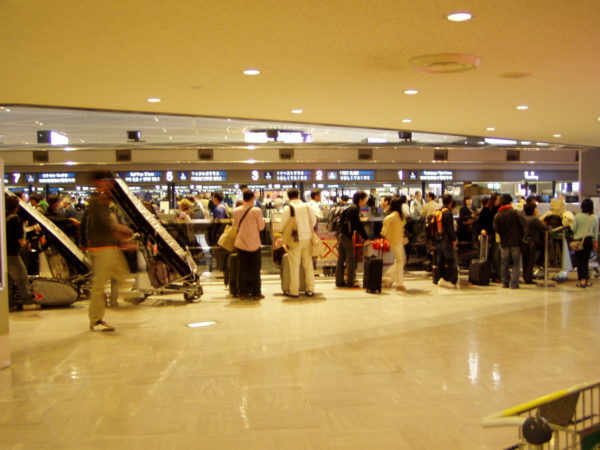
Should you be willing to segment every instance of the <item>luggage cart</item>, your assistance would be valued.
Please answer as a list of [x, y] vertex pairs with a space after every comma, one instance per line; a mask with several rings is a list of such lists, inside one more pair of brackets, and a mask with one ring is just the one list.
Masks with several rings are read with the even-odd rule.
[[113, 198], [128, 217], [137, 235], [138, 247], [145, 259], [150, 280], [151, 288], [146, 289], [139, 286], [140, 290], [144, 292], [144, 299], [151, 295], [159, 295], [171, 293], [182, 293], [185, 300], [191, 302], [199, 298], [203, 293], [196, 264], [188, 248], [182, 248], [174, 237], [170, 235], [158, 218], [154, 216], [130, 190], [123, 180], [116, 177], [111, 190]]
[[486, 428], [499, 427], [518, 427], [518, 443], [505, 449], [537, 449], [544, 450], [577, 449], [588, 450], [600, 448], [600, 380], [577, 385], [567, 389], [561, 390], [511, 408], [493, 414], [483, 419], [482, 426]]
[[[44, 215], [38, 211], [25, 201], [19, 198], [20, 210], [29, 224], [38, 226], [46, 242], [42, 245], [41, 252], [47, 261], [52, 280], [56, 280], [73, 286], [78, 292], [77, 299], [88, 290], [91, 279], [91, 263], [87, 256], [76, 245], [60, 228]], [[72, 303], [72, 300], [67, 300], [62, 304], [55, 301], [50, 304], [48, 299], [42, 299], [37, 302], [43, 306], [65, 306]], [[4, 193], [12, 197], [16, 194], [5, 188]], [[33, 281], [41, 278], [38, 273], [33, 277]]]

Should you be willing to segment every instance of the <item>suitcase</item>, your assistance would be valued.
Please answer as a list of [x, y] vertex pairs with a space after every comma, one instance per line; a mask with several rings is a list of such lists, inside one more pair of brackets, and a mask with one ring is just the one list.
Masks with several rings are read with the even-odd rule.
[[239, 264], [238, 253], [232, 253], [228, 255], [226, 264], [227, 280], [229, 287], [229, 294], [235, 297], [239, 296], [238, 281]]
[[375, 256], [368, 256], [364, 258], [364, 264], [363, 287], [367, 292], [372, 293], [377, 292], [381, 294], [383, 270], [383, 259]]
[[79, 290], [77, 286], [69, 282], [56, 280], [47, 278], [38, 277], [33, 279], [32, 284], [32, 292], [41, 294], [43, 296], [35, 303], [45, 306], [68, 306], [78, 300], [79, 296]]
[[[281, 271], [281, 287], [283, 292], [290, 292], [290, 267], [288, 257], [289, 257], [288, 253], [285, 253], [282, 258]], [[304, 269], [302, 265], [300, 266], [299, 285], [299, 292], [302, 292], [306, 290], [305, 275]]]
[[480, 250], [479, 259], [472, 259], [469, 266], [469, 282], [475, 285], [486, 286], [490, 285], [491, 271], [491, 267], [488, 258], [488, 236], [481, 236], [480, 243]]

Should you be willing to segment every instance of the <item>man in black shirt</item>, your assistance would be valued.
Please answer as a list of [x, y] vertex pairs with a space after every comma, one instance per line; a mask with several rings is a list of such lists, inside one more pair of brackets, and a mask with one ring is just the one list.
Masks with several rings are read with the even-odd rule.
[[500, 235], [501, 262], [501, 279], [503, 287], [515, 289], [519, 288], [519, 277], [521, 258], [521, 247], [525, 229], [526, 223], [524, 216], [516, 212], [512, 207], [512, 198], [510, 194], [503, 194], [501, 200], [502, 204], [494, 218], [493, 224], [495, 232]]
[[442, 198], [443, 206], [441, 210], [442, 232], [441, 240], [436, 244], [436, 254], [437, 268], [439, 276], [438, 287], [457, 288], [456, 284], [458, 280], [458, 261], [456, 249], [458, 245], [454, 224], [454, 219], [452, 211], [453, 203], [453, 197], [449, 194], [444, 194]]
[[[368, 199], [368, 194], [362, 190], [354, 194], [353, 203], [344, 211], [343, 224], [341, 229], [337, 236], [338, 242], [338, 251], [339, 255], [336, 270], [336, 287], [361, 287], [355, 282], [356, 270], [356, 261], [352, 237], [356, 231], [361, 235], [363, 239], [368, 240], [367, 234], [359, 217], [360, 209], [366, 206]], [[347, 279], [345, 280], [344, 273], [347, 269]]]
[[6, 216], [7, 270], [10, 284], [14, 284], [16, 291], [16, 299], [10, 294], [10, 309], [15, 310], [22, 309], [24, 304], [31, 304], [40, 299], [41, 295], [32, 293], [27, 271], [20, 254], [22, 249], [28, 245], [26, 239], [22, 220], [17, 213], [19, 209], [19, 198], [15, 196], [7, 196], [5, 204]]
[[533, 277], [533, 270], [543, 248], [543, 237], [545, 232], [550, 230], [551, 227], [544, 225], [537, 216], [537, 203], [533, 202], [529, 202], [524, 205], [526, 223], [523, 250], [523, 277], [526, 284], [534, 284]]

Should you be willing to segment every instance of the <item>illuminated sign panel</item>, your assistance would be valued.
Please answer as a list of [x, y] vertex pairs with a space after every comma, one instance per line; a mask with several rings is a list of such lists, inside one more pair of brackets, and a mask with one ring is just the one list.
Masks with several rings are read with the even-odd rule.
[[434, 171], [426, 170], [420, 172], [420, 179], [426, 181], [449, 181], [453, 180], [453, 171], [437, 170]]
[[534, 171], [524, 171], [524, 179], [527, 180], [531, 181], [535, 181], [539, 180], [539, 175]]
[[274, 178], [274, 173], [271, 171], [268, 171], [264, 172], [264, 179], [267, 180], [273, 180]]
[[373, 170], [344, 170], [339, 172], [339, 179], [342, 181], [374, 181], [375, 177]]
[[311, 171], [307, 170], [288, 170], [284, 171], [277, 171], [276, 173], [278, 181], [309, 181], [311, 176]]
[[72, 184], [76, 183], [76, 177], [75, 173], [60, 172], [56, 173], [38, 173], [38, 182], [42, 184]]
[[27, 183], [35, 183], [36, 179], [34, 174], [25, 174], [25, 179]]
[[132, 172], [126, 172], [124, 179], [126, 183], [160, 183], [162, 176], [162, 172], [158, 171], [136, 171]]
[[214, 182], [212, 181], [218, 182], [227, 180], [227, 171], [191, 171], [190, 174], [190, 181], [195, 182]]

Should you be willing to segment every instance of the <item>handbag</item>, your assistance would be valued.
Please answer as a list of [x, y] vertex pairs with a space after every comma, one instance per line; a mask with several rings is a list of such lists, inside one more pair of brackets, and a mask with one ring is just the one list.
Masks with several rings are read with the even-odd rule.
[[[234, 245], [238, 232], [238, 228], [233, 224], [226, 226], [218, 241], [218, 246], [230, 252], [235, 252], [235, 245]], [[240, 220], [239, 225], [240, 226], [251, 208], [248, 208]]]
[[284, 246], [280, 246], [282, 247], [275, 248], [273, 251], [273, 261], [275, 265], [279, 266], [282, 264], [283, 256], [286, 252], [286, 247]]
[[591, 214], [587, 221], [586, 228], [583, 234], [583, 238], [579, 240], [574, 240], [569, 243], [569, 245], [570, 249], [576, 252], [579, 251], [583, 250], [583, 243], [589, 229], [589, 227], [591, 223], [592, 216]]
[[283, 230], [282, 237], [282, 241], [283, 245], [290, 249], [296, 248], [299, 243], [298, 230], [297, 225], [294, 208], [290, 204], [289, 206], [291, 215], [290, 219]]

